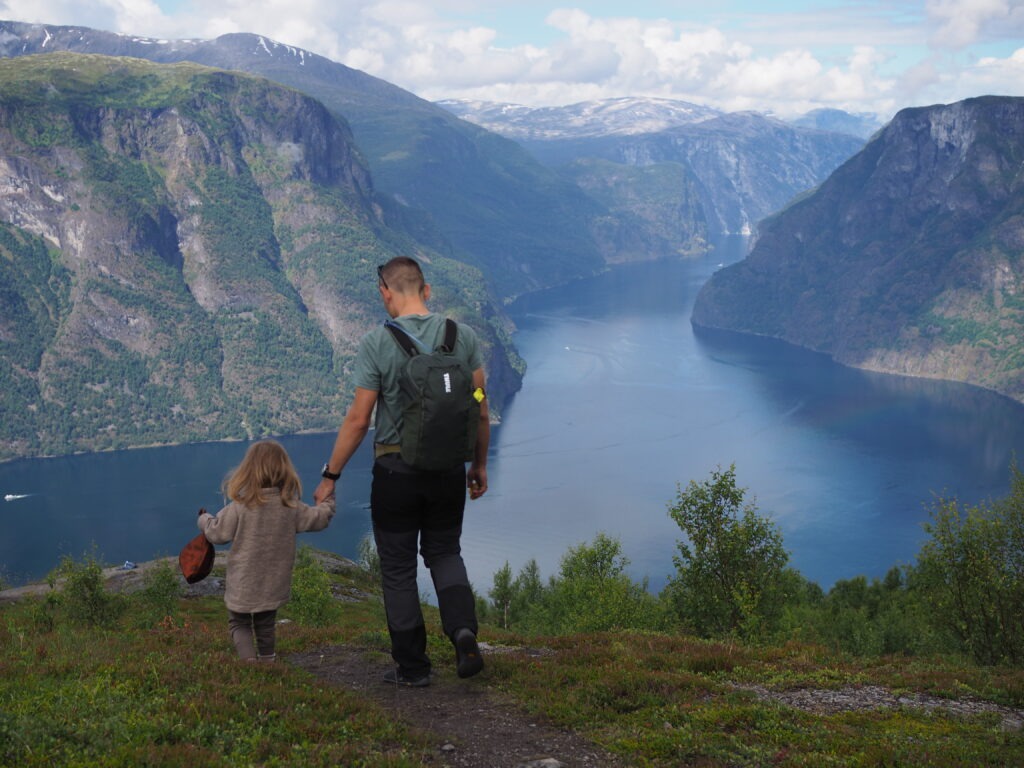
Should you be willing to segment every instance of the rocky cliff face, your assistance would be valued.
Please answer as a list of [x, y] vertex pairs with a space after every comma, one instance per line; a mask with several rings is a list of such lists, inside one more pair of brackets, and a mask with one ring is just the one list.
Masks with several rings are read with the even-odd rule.
[[[442, 102], [446, 107], [472, 121], [517, 140], [544, 162], [559, 169], [569, 168], [570, 176], [579, 180], [579, 168], [569, 164], [598, 160], [634, 168], [671, 167], [680, 183], [672, 197], [656, 186], [647, 188], [639, 208], [633, 205], [634, 196], [615, 199], [615, 210], [646, 218], [644, 209], [652, 195], [673, 206], [647, 239], [658, 242], [657, 227], [675, 226], [680, 200], [689, 210], [685, 225], [667, 253], [691, 250], [694, 244], [726, 234], [751, 234], [760, 219], [778, 210], [796, 196], [822, 182], [832, 171], [863, 146], [863, 140], [849, 134], [794, 125], [753, 112], [724, 114], [679, 101], [634, 98], [582, 103], [562, 107], [532, 108], [461, 102]], [[610, 184], [628, 171], [606, 166]], [[696, 207], [688, 204], [696, 191]], [[583, 178], [592, 182], [592, 172]], [[653, 178], [666, 175], [664, 169]]]
[[692, 318], [696, 325], [768, 335], [830, 354], [840, 363], [874, 370], [963, 381], [990, 388], [1024, 401], [1024, 98], [983, 97], [951, 105], [905, 110], [815, 192], [763, 224], [759, 240], [747, 260], [715, 274], [698, 296]]
[[608, 263], [620, 263], [658, 258], [699, 255], [707, 251], [709, 236], [699, 186], [683, 166], [675, 163], [658, 163], [639, 167], [590, 158], [578, 160], [562, 168], [561, 172], [591, 197], [605, 206], [611, 215], [598, 218], [593, 225], [602, 255]]
[[573, 185], [539, 163], [515, 143], [459, 119], [443, 109], [396, 86], [307, 51], [254, 34], [228, 34], [212, 40], [161, 40], [117, 34], [87, 28], [0, 21], [0, 56], [11, 57], [60, 51], [133, 57], [164, 63], [188, 61], [222, 69], [247, 72], [296, 89], [315, 98], [351, 127], [361, 153], [371, 171], [382, 201], [405, 219], [406, 229], [416, 227], [418, 240], [486, 271], [492, 289], [505, 298], [592, 274], [604, 267], [594, 235], [594, 221], [610, 215]]
[[349, 393], [345, 375], [360, 335], [381, 318], [374, 266], [402, 251], [428, 260], [442, 309], [477, 326], [485, 340], [498, 399], [519, 385], [501, 314], [487, 299], [480, 273], [424, 249], [386, 223], [347, 127], [311, 98], [258, 79], [189, 64], [157, 65], [136, 60], [71, 54], [0, 60], [0, 392], [5, 416], [0, 433], [0, 458], [336, 428]]
[[714, 233], [740, 234], [753, 232], [762, 219], [786, 205], [796, 196], [816, 186], [863, 145], [859, 139], [842, 134], [796, 128], [780, 121], [753, 113], [738, 113], [719, 117], [691, 126], [676, 129], [621, 148], [624, 157], [634, 156], [657, 162], [685, 162], [699, 182], [710, 227]]

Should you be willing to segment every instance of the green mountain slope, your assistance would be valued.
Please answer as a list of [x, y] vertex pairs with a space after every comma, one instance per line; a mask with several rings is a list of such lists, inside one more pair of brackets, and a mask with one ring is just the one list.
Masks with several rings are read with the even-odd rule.
[[1024, 98], [986, 97], [953, 104], [903, 111], [858, 154], [836, 171], [819, 189], [763, 224], [757, 245], [745, 261], [716, 273], [699, 295], [693, 313], [693, 324], [772, 336], [826, 353], [841, 363], [873, 370], [970, 382], [1024, 401], [1024, 132]]
[[434, 248], [449, 243], [457, 257], [485, 270], [496, 291], [507, 297], [595, 272], [604, 266], [594, 236], [595, 218], [608, 213], [572, 184], [540, 164], [518, 145], [453, 116], [449, 112], [391, 84], [325, 58], [252, 34], [234, 34], [207, 41], [156, 41], [83, 28], [0, 22], [0, 55], [9, 56], [63, 50], [142, 58], [164, 62], [191, 61], [219, 68], [245, 71], [290, 86], [319, 100], [349, 124], [373, 174], [376, 188], [396, 205], [406, 208], [407, 228], [418, 223], [421, 240], [432, 233]]
[[387, 225], [349, 131], [315, 100], [264, 80], [190, 64], [162, 65], [130, 59], [62, 53], [0, 60], [0, 168], [6, 181], [0, 200], [0, 274], [3, 278], [0, 350], [4, 418], [0, 440], [0, 458], [285, 433], [337, 427], [349, 392], [345, 375], [360, 335], [381, 318], [374, 266], [399, 253], [410, 253], [428, 262], [440, 309], [475, 325], [484, 339], [496, 402], [518, 387], [517, 360], [507, 344], [508, 329], [477, 271], [421, 247], [407, 235]]

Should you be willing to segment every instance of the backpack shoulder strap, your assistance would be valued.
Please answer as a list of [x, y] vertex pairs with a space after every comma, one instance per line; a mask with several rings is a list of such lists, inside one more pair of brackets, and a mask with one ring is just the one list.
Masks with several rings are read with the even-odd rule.
[[458, 328], [456, 322], [449, 318], [445, 319], [445, 329], [443, 345], [438, 350], [451, 355], [454, 351], [457, 337]]
[[404, 350], [409, 357], [413, 357], [419, 353], [417, 346], [409, 335], [402, 326], [388, 319], [384, 324], [400, 347]]

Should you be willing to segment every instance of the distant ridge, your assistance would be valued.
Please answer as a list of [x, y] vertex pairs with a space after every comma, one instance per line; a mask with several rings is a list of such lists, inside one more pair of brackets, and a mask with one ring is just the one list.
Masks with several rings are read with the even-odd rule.
[[528, 107], [499, 103], [446, 101], [440, 103], [454, 113], [519, 142], [543, 162], [579, 180], [589, 195], [624, 175], [635, 177], [637, 171], [663, 167], [661, 179], [667, 174], [680, 179], [676, 197], [657, 199], [651, 191], [665, 185], [657, 182], [635, 186], [640, 199], [621, 189], [613, 209], [641, 216], [649, 215], [652, 204], [670, 212], [661, 215], [659, 223], [677, 228], [682, 217], [690, 240], [756, 232], [758, 221], [825, 180], [830, 173], [863, 146], [864, 139], [845, 130], [835, 131], [816, 125], [796, 125], [756, 112], [723, 112], [682, 101], [646, 96], [583, 102], [559, 107]]
[[510, 138], [522, 141], [532, 141], [652, 133], [703, 121], [723, 114], [718, 110], [677, 100], [645, 97], [622, 97], [554, 107], [528, 107], [514, 104], [461, 100], [444, 100], [436, 103], [454, 114]]

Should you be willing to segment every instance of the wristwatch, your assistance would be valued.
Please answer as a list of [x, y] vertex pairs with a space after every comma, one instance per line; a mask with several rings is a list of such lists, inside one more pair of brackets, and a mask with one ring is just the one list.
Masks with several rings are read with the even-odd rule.
[[322, 477], [329, 479], [333, 481], [337, 481], [340, 478], [341, 474], [340, 472], [336, 473], [331, 472], [329, 468], [329, 464], [325, 463], [322, 470]]

